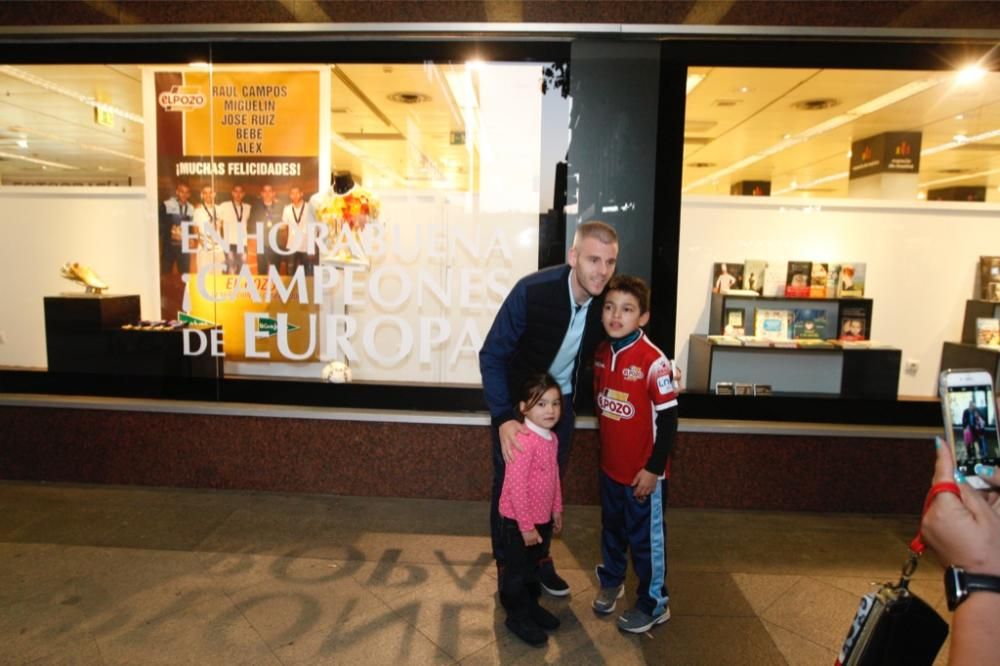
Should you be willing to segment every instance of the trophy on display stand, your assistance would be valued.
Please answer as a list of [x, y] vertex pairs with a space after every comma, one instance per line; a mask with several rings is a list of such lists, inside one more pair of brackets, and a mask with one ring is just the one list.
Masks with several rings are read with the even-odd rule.
[[101, 295], [104, 291], [108, 289], [108, 284], [104, 281], [89, 267], [76, 262], [68, 262], [60, 268], [60, 276], [85, 287], [85, 294]]

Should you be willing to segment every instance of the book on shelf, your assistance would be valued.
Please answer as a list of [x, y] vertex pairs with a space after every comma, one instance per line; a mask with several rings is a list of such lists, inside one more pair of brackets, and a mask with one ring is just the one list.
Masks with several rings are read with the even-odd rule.
[[977, 346], [997, 347], [1000, 346], [1000, 319], [994, 318], [976, 318], [976, 342]]
[[866, 265], [864, 262], [841, 263], [838, 285], [837, 298], [852, 297], [863, 297], [865, 281]]
[[737, 289], [742, 289], [743, 271], [743, 262], [718, 262], [713, 265], [713, 284], [712, 291], [715, 293], [728, 293], [732, 290]]
[[980, 296], [982, 300], [995, 301], [1000, 301], [1000, 257], [992, 256], [980, 256], [979, 264], [980, 278]]
[[841, 339], [836, 341], [837, 345], [845, 349], [887, 349], [892, 348], [891, 345], [871, 340], [847, 340]]
[[753, 395], [753, 385], [750, 383], [737, 382], [733, 384], [733, 391], [734, 395], [740, 395], [749, 396]]
[[795, 309], [792, 327], [792, 336], [796, 339], [823, 339], [826, 337], [827, 315], [825, 310], [819, 309], [806, 308], [804, 309]]
[[745, 312], [743, 308], [726, 308], [724, 322], [724, 334], [728, 336], [739, 336], [745, 334]]
[[753, 390], [755, 396], [768, 396], [772, 395], [772, 386], [769, 384], [753, 384]]
[[841, 307], [840, 318], [838, 332], [838, 339], [844, 341], [857, 341], [867, 339], [868, 335], [866, 324], [867, 319], [864, 307]]
[[829, 271], [829, 264], [826, 262], [813, 262], [811, 267], [810, 280], [810, 291], [809, 296], [812, 298], [825, 298], [827, 293], [827, 283]]
[[710, 343], [714, 345], [735, 346], [742, 346], [741, 338], [731, 335], [708, 335], [707, 338]]
[[744, 263], [742, 289], [752, 291], [759, 295], [764, 295], [764, 290], [766, 270], [768, 265], [766, 261], [760, 260], [748, 260]]
[[771, 347], [771, 340], [762, 337], [754, 336], [740, 336], [739, 339], [743, 346], [752, 347]]
[[839, 285], [840, 265], [839, 263], [828, 263], [825, 296], [827, 298], [837, 298], [837, 289]]
[[762, 309], [758, 308], [755, 313], [755, 321], [754, 332], [756, 337], [771, 340], [786, 340], [790, 338], [789, 329], [792, 314], [790, 310], [776, 309]]
[[786, 280], [787, 262], [778, 264], [772, 262], [768, 264], [765, 274], [764, 286], [762, 295], [766, 297], [781, 297], [785, 296]]
[[833, 341], [822, 339], [810, 339], [806, 338], [804, 339], [798, 339], [797, 342], [799, 348], [808, 348], [813, 349], [820, 348], [818, 349], [832, 348], [836, 346]]
[[727, 382], [721, 381], [716, 383], [715, 388], [715, 393], [718, 395], [732, 395], [734, 390], [733, 382]]
[[808, 298], [810, 295], [810, 277], [812, 270], [812, 262], [806, 261], [789, 261], [787, 267], [785, 289], [785, 296], [793, 298]]

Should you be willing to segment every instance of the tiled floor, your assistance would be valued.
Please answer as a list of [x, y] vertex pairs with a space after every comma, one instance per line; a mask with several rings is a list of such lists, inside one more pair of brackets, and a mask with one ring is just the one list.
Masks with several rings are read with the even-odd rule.
[[[554, 545], [555, 560], [574, 590], [570, 599], [543, 601], [564, 623], [544, 648], [530, 648], [508, 634], [495, 601], [495, 579], [486, 532], [488, 509], [484, 503], [134, 488], [0, 483], [0, 664], [434, 664], [554, 663], [587, 664], [832, 664], [859, 600], [872, 581], [895, 578], [916, 524], [915, 517], [669, 510], [669, 574], [672, 620], [643, 636], [621, 634], [611, 618], [599, 618], [590, 610], [598, 552], [599, 512], [596, 507], [568, 506], [565, 533]], [[939, 565], [927, 558], [914, 578], [913, 589], [946, 616]], [[937, 663], [946, 663], [947, 643]]]

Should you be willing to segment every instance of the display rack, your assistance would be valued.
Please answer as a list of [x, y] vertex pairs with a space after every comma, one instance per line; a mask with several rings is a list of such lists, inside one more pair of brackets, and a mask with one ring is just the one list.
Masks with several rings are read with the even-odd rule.
[[[803, 394], [890, 399], [897, 398], [902, 350], [883, 346], [853, 348], [836, 346], [787, 348], [781, 347], [737, 346], [714, 343], [706, 334], [691, 334], [690, 339], [688, 372], [685, 382], [689, 390], [711, 392], [719, 382], [727, 382], [768, 386], [772, 394]], [[708, 335], [722, 335], [727, 310], [742, 308], [746, 335], [754, 336], [754, 312], [760, 308], [825, 310], [828, 324], [824, 340], [836, 339], [841, 315], [845, 307], [859, 308], [864, 314], [866, 339], [871, 329], [873, 300], [865, 298], [791, 298], [782, 296], [753, 296], [712, 293]]]
[[982, 368], [991, 374], [995, 385], [1000, 373], [1000, 348], [976, 345], [976, 319], [981, 318], [1000, 318], [1000, 302], [969, 298], [966, 302], [961, 342], [943, 342], [940, 370], [962, 368]]
[[222, 377], [222, 363], [210, 354], [184, 355], [183, 330], [160, 330], [122, 329], [124, 325], [135, 324], [140, 320], [140, 297], [136, 295], [65, 294], [44, 298], [45, 329], [48, 371], [58, 373], [83, 373], [99, 375], [126, 375], [152, 377], [183, 377], [217, 379]]

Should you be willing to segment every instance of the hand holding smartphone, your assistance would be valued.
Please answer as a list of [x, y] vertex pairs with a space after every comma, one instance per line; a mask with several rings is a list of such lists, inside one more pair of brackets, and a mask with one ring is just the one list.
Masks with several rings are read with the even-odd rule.
[[942, 371], [939, 380], [939, 395], [941, 403], [945, 434], [955, 462], [956, 470], [965, 476], [970, 486], [979, 489], [990, 489], [992, 485], [976, 475], [975, 468], [977, 464], [994, 466], [1000, 461], [1000, 437], [998, 433], [997, 410], [992, 378], [985, 370], [960, 369]]

